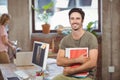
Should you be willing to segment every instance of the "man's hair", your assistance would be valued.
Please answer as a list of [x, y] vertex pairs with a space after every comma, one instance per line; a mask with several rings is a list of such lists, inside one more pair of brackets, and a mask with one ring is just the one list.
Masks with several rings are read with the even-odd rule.
[[83, 21], [84, 19], [85, 14], [84, 11], [80, 8], [72, 8], [69, 12], [69, 17], [70, 19], [70, 15], [74, 12], [77, 12], [81, 14], [82, 18]]

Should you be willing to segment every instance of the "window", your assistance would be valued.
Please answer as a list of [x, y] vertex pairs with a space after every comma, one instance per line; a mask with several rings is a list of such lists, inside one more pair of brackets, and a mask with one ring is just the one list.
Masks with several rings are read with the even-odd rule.
[[4, 13], [8, 13], [7, 4], [7, 0], [0, 0], [0, 15]]
[[[0, 0], [0, 16], [4, 13], [8, 13], [8, 8], [7, 7], [8, 3], [7, 5], [7, 0]], [[8, 33], [8, 31], [9, 29], [7, 25], [6, 29]]]
[[[84, 30], [85, 29], [88, 23], [92, 21], [95, 21], [96, 23], [95, 30], [100, 32], [101, 31], [100, 28], [100, 7], [99, 9], [100, 5], [100, 0], [53, 0], [54, 2], [54, 6], [51, 11], [52, 11], [52, 15], [49, 21], [50, 25], [51, 25], [50, 30], [51, 28], [51, 32], [55, 32], [55, 27], [59, 25], [61, 25], [65, 27], [69, 27], [68, 28], [70, 27], [68, 15], [69, 10], [74, 7], [78, 7], [82, 8], [85, 12], [85, 17], [83, 25]], [[32, 19], [33, 17], [32, 21], [33, 19], [33, 32], [40, 32], [42, 29], [41, 24], [42, 24], [40, 20], [38, 19], [38, 15], [33, 9], [33, 14]], [[50, 2], [52, 0], [32, 0], [32, 3], [35, 7], [40, 9], [42, 6]]]

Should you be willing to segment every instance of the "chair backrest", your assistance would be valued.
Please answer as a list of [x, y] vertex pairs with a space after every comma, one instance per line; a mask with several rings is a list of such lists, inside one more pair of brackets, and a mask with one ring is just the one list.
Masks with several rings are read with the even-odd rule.
[[96, 75], [97, 71], [97, 67], [95, 68], [94, 68], [93, 72], [94, 70], [93, 79], [94, 80], [98, 79], [96, 77], [97, 73]]
[[1, 69], [0, 70], [0, 80], [4, 80], [4, 79]]

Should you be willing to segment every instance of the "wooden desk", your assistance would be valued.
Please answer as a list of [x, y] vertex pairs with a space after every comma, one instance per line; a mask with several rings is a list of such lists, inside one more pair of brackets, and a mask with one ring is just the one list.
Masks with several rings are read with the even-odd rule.
[[35, 72], [32, 72], [33, 69], [33, 71], [37, 70], [41, 70], [37, 67], [33, 66], [26, 66], [20, 67], [16, 67], [16, 65], [11, 63], [12, 64], [0, 64], [0, 68], [2, 72], [4, 79], [7, 80], [8, 77], [17, 77], [17, 76], [14, 72], [14, 71], [21, 70], [22, 70], [29, 75], [32, 80], [35, 80]]

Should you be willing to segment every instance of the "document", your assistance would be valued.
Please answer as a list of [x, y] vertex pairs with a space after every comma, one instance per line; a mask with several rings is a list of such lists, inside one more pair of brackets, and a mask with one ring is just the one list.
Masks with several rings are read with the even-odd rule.
[[[66, 55], [65, 56], [72, 59], [77, 58], [82, 55], [84, 55], [88, 57], [88, 48], [66, 48]], [[72, 76], [79, 77], [85, 77], [90, 73], [88, 72], [81, 72], [83, 73], [79, 73]], [[82, 64], [79, 63], [71, 65], [71, 68], [75, 68], [81, 65]]]

